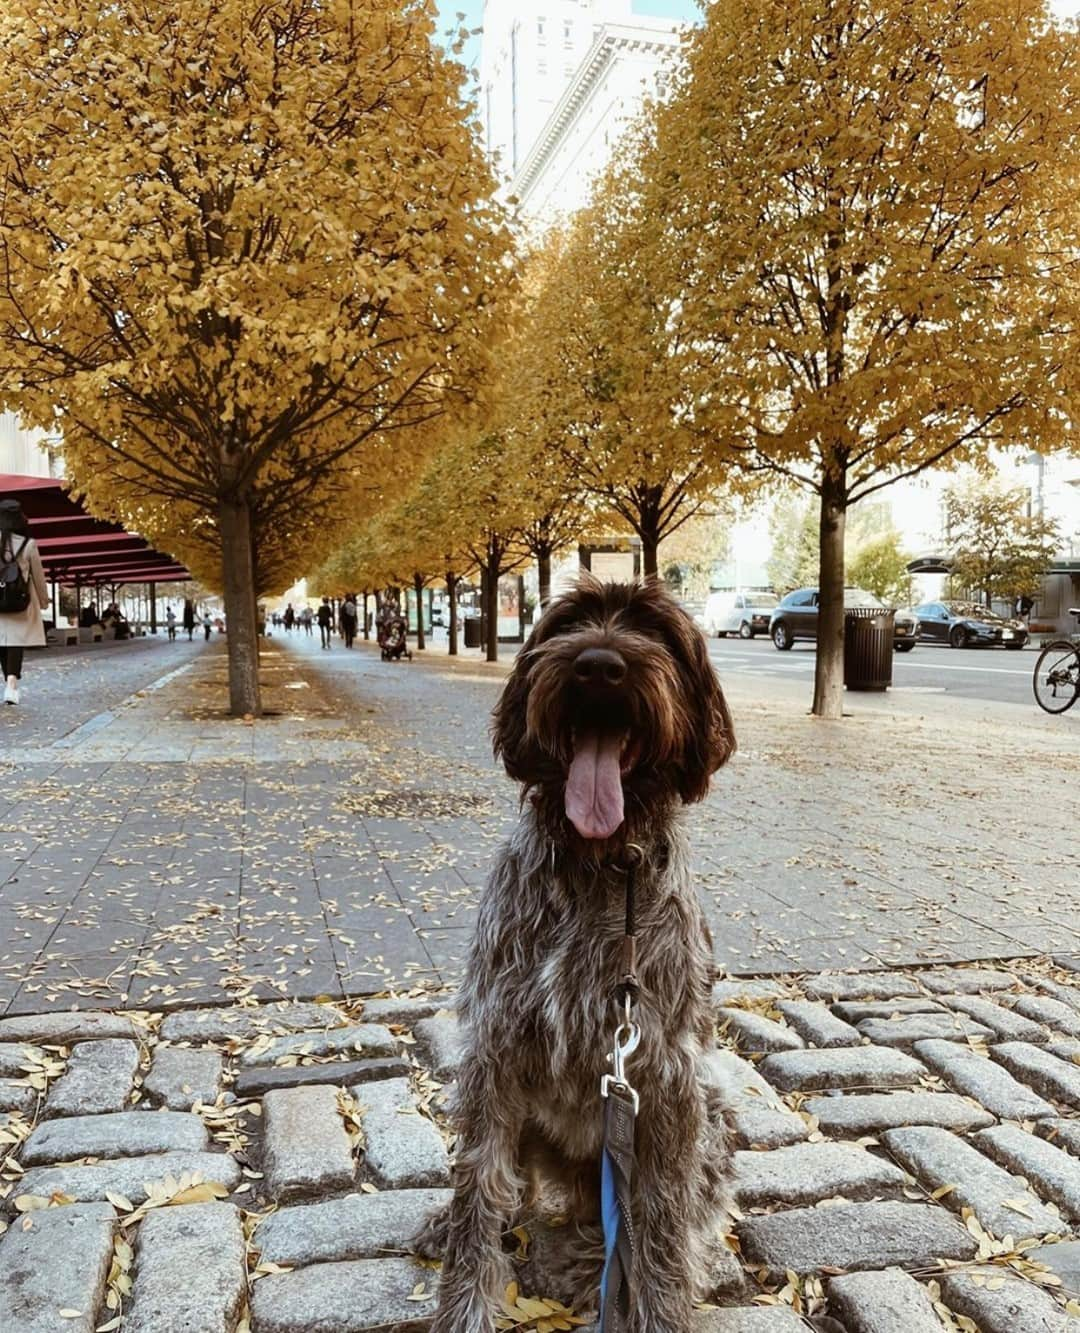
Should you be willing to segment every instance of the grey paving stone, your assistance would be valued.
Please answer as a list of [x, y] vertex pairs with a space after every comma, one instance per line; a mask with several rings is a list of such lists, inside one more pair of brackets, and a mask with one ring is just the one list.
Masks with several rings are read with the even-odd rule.
[[908, 977], [891, 973], [852, 973], [826, 972], [804, 981], [803, 988], [805, 994], [812, 998], [827, 1001], [843, 1001], [864, 999], [879, 1000], [888, 1000], [899, 997], [909, 997], [918, 995], [918, 986]]
[[221, 1054], [214, 1050], [202, 1050], [163, 1045], [155, 1049], [150, 1067], [143, 1084], [144, 1093], [155, 1104], [160, 1104], [174, 1110], [188, 1110], [197, 1103], [213, 1106], [221, 1090], [223, 1062]]
[[1047, 1098], [1080, 1109], [1080, 1067], [1075, 1066], [1032, 1044], [1019, 1042], [1007, 1042], [991, 1047], [991, 1055], [1016, 1077]]
[[941, 999], [952, 1008], [961, 1011], [993, 1031], [999, 1039], [1038, 1042], [1046, 1041], [1051, 1036], [1045, 1027], [1001, 1004], [978, 996], [943, 994]]
[[209, 1144], [208, 1130], [199, 1116], [179, 1112], [128, 1111], [87, 1116], [76, 1116], [41, 1122], [18, 1151], [20, 1164], [28, 1166], [67, 1161], [88, 1156], [106, 1158], [139, 1156], [151, 1153], [179, 1150], [203, 1151]]
[[312, 1204], [280, 1208], [261, 1223], [253, 1238], [263, 1260], [288, 1267], [379, 1257], [395, 1250], [405, 1250], [429, 1214], [449, 1203], [453, 1193], [448, 1189], [393, 1189], [370, 1194], [357, 1193]]
[[415, 1022], [433, 1015], [441, 1010], [453, 1008], [455, 1001], [454, 995], [435, 995], [416, 997], [382, 997], [366, 999], [363, 1004], [362, 1018], [365, 1023], [378, 1023], [412, 1027]]
[[1037, 1137], [1015, 1125], [1000, 1125], [975, 1134], [975, 1145], [1008, 1170], [1026, 1179], [1031, 1187], [1057, 1204], [1065, 1215], [1075, 1221], [1080, 1217], [1080, 1161], [1062, 1148]]
[[42, 1113], [45, 1118], [72, 1115], [85, 1115], [119, 1111], [128, 1105], [140, 1058], [139, 1049], [134, 1041], [110, 1038], [101, 1040], [88, 1040], [74, 1047], [68, 1060], [65, 1072], [49, 1089]]
[[45, 1052], [40, 1048], [26, 1043], [18, 1044], [13, 1043], [0, 1045], [0, 1078], [25, 1078], [32, 1059], [39, 1061], [44, 1058]]
[[714, 1003], [717, 1007], [727, 1006], [735, 1002], [778, 998], [788, 994], [788, 989], [782, 983], [769, 979], [735, 978], [726, 978], [715, 983], [712, 994]]
[[391, 1189], [440, 1187], [449, 1184], [449, 1157], [441, 1135], [432, 1121], [420, 1113], [407, 1079], [393, 1079], [364, 1084], [351, 1090], [362, 1109], [362, 1123], [365, 1139], [364, 1168], [377, 1185]]
[[1012, 972], [989, 968], [974, 968], [952, 967], [917, 973], [916, 980], [933, 992], [978, 995], [987, 992], [1014, 990], [1021, 980]]
[[56, 1193], [67, 1194], [76, 1200], [89, 1201], [105, 1200], [108, 1192], [121, 1194], [137, 1205], [147, 1198], [146, 1183], [162, 1182], [168, 1175], [176, 1179], [186, 1173], [199, 1173], [204, 1181], [219, 1183], [231, 1191], [240, 1181], [240, 1167], [228, 1154], [184, 1151], [114, 1159], [90, 1165], [58, 1165], [30, 1168], [19, 1181], [19, 1193], [47, 1198]]
[[881, 1088], [913, 1085], [927, 1072], [921, 1063], [901, 1051], [872, 1046], [783, 1052], [767, 1056], [759, 1067], [762, 1074], [773, 1086], [784, 1091], [839, 1089], [862, 1087]]
[[1036, 1247], [1027, 1252], [1026, 1257], [1049, 1268], [1061, 1278], [1064, 1293], [1075, 1299], [1080, 1293], [1080, 1241], [1062, 1241]]
[[21, 1084], [10, 1080], [0, 1079], [0, 1112], [20, 1112], [26, 1114], [31, 1113], [36, 1105], [38, 1095], [36, 1091], [27, 1084]]
[[246, 1288], [246, 1246], [239, 1213], [232, 1204], [218, 1202], [152, 1210], [139, 1225], [136, 1275], [130, 1309], [124, 1314], [124, 1333], [177, 1333], [184, 1330], [200, 1333], [234, 1333]]
[[720, 1035], [730, 1040], [740, 1049], [756, 1053], [801, 1049], [806, 1045], [800, 1035], [792, 1029], [754, 1012], [721, 1007], [718, 1011], [717, 1018]]
[[70, 1045], [77, 1042], [109, 1038], [127, 1038], [137, 1040], [142, 1036], [141, 1030], [129, 1017], [87, 1010], [83, 1011], [33, 1015], [23, 1015], [0, 1020], [0, 1042], [25, 1042], [60, 1045]]
[[267, 1187], [274, 1198], [283, 1201], [322, 1191], [347, 1188], [353, 1183], [354, 1171], [351, 1144], [338, 1108], [336, 1089], [326, 1086], [271, 1090], [263, 1097], [264, 1159]]
[[436, 1078], [444, 1081], [453, 1078], [457, 1073], [463, 1050], [463, 1034], [456, 1014], [438, 1014], [414, 1024], [413, 1033]]
[[916, 1045], [915, 1054], [959, 1092], [976, 1100], [996, 1116], [1006, 1119], [1025, 1120], [1055, 1115], [1054, 1107], [988, 1057], [961, 1043], [938, 1041], [924, 1041]]
[[1006, 1276], [998, 1266], [975, 1272], [963, 1271], [946, 1273], [939, 1279], [943, 1301], [955, 1312], [975, 1321], [982, 1333], [1080, 1333], [1080, 1320], [1069, 1316], [1045, 1290], [1018, 1277]]
[[251, 1041], [262, 1033], [313, 1031], [344, 1025], [347, 1019], [331, 1005], [308, 1003], [285, 1003], [261, 1006], [257, 1008], [241, 1007], [212, 1008], [177, 1012], [167, 1015], [161, 1024], [160, 1035], [163, 1040], [205, 1042]]
[[1048, 1043], [1047, 1049], [1067, 1062], [1076, 1065], [1080, 1065], [1080, 1039], [1072, 1038], [1059, 1038]]
[[1080, 1121], [1061, 1118], [1051, 1118], [1038, 1121], [1035, 1132], [1048, 1141], [1056, 1144], [1076, 1156], [1080, 1156]]
[[806, 1333], [806, 1324], [791, 1308], [778, 1306], [770, 1307], [756, 1306], [695, 1312], [691, 1326], [691, 1333]]
[[788, 1269], [798, 1273], [814, 1273], [829, 1267], [851, 1270], [880, 1269], [896, 1265], [912, 1267], [929, 1264], [944, 1258], [968, 1260], [976, 1253], [977, 1243], [966, 1227], [940, 1207], [906, 1202], [889, 1201], [822, 1206], [744, 1218], [738, 1227], [744, 1258], [752, 1265], [765, 1267], [772, 1278], [782, 1278]]
[[738, 1151], [734, 1155], [734, 1187], [739, 1206], [750, 1207], [776, 1204], [803, 1205], [817, 1203], [826, 1198], [843, 1197], [855, 1201], [879, 1196], [893, 1197], [903, 1193], [906, 1176], [892, 1163], [874, 1155], [862, 1147], [843, 1143], [803, 1143], [773, 1151], [761, 1152]]
[[1008, 1235], [1018, 1240], [1058, 1233], [1063, 1225], [1060, 1216], [1048, 1209], [1015, 1177], [992, 1162], [968, 1142], [945, 1130], [932, 1127], [913, 1127], [887, 1131], [882, 1139], [890, 1153], [931, 1192], [947, 1185], [952, 1187], [941, 1202], [956, 1211], [969, 1206], [984, 1228], [1000, 1239]]
[[[407, 1259], [394, 1258], [313, 1265], [286, 1274], [265, 1276], [253, 1286], [251, 1301], [254, 1327], [261, 1333], [381, 1333], [423, 1333], [434, 1313], [438, 1274]], [[432, 1297], [427, 1302], [408, 1299], [421, 1282]]]
[[1080, 989], [1056, 981], [1036, 974], [1026, 974], [1026, 980], [1040, 991], [1080, 1011]]
[[725, 1048], [710, 1052], [703, 1074], [724, 1092], [727, 1103], [731, 1107], [737, 1146], [741, 1148], [777, 1148], [805, 1140], [809, 1132], [806, 1121], [781, 1102], [776, 1092], [747, 1061]]
[[[7, 1333], [93, 1333], [105, 1307], [106, 1281], [112, 1260], [116, 1215], [110, 1204], [82, 1203], [32, 1212], [29, 1226], [13, 1225], [0, 1240], [0, 1328]], [[60, 1310], [79, 1311], [77, 1318], [60, 1315]]]
[[942, 1333], [942, 1325], [925, 1288], [902, 1269], [891, 1268], [884, 1271], [852, 1274], [832, 1278], [828, 1285], [829, 1307], [843, 1323], [849, 1333]]
[[273, 1066], [282, 1058], [347, 1054], [371, 1058], [389, 1058], [399, 1053], [398, 1044], [386, 1026], [374, 1023], [348, 1025], [319, 1032], [302, 1032], [260, 1041], [242, 1051], [239, 1056], [239, 1064], [244, 1067]]
[[961, 1131], [984, 1127], [993, 1123], [993, 1116], [961, 1097], [946, 1093], [898, 1091], [887, 1093], [809, 1098], [803, 1109], [817, 1118], [820, 1132], [836, 1137], [859, 1137], [876, 1134], [883, 1130], [914, 1125], [925, 1125]]
[[908, 1015], [893, 1019], [865, 1019], [857, 1025], [860, 1033], [872, 1042], [880, 1046], [910, 1048], [920, 1041], [936, 1039], [940, 1040], [966, 1042], [968, 1038], [993, 1039], [994, 1032], [963, 1014], [944, 1012], [939, 1014]]
[[920, 995], [912, 998], [901, 997], [893, 1000], [877, 1001], [843, 1001], [830, 1005], [832, 1011], [844, 1020], [854, 1024], [870, 1018], [888, 1018], [900, 1015], [942, 1012], [944, 1007], [938, 1000]]
[[1052, 997], [1041, 995], [1021, 995], [1015, 1000], [1014, 1009], [1020, 1014], [1055, 1031], [1070, 1037], [1080, 1037], [1080, 1012], [1072, 1006]]
[[824, 1004], [810, 1001], [782, 1000], [777, 1002], [777, 1007], [792, 1028], [809, 1044], [821, 1049], [857, 1045], [862, 1041], [861, 1035], [855, 1027], [838, 1017]]
[[288, 1088], [326, 1084], [336, 1087], [408, 1075], [410, 1067], [404, 1059], [397, 1058], [357, 1061], [332, 1061], [319, 1064], [287, 1067], [253, 1068], [238, 1071], [233, 1087], [237, 1097], [244, 1098], [258, 1096], [273, 1089]]

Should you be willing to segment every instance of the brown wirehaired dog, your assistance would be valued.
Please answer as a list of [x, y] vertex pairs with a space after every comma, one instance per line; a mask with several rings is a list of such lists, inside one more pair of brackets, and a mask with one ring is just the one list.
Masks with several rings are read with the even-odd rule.
[[[729, 1157], [723, 1096], [708, 1074], [707, 1054], [715, 1045], [712, 942], [694, 889], [679, 807], [704, 798], [712, 775], [735, 750], [732, 723], [699, 630], [659, 584], [604, 584], [584, 575], [573, 591], [550, 605], [522, 650], [495, 710], [494, 745], [510, 776], [523, 784], [522, 820], [497, 859], [484, 895], [459, 1005], [466, 1041], [454, 1112], [457, 1140], [454, 1199], [416, 1241], [421, 1254], [446, 1253], [434, 1333], [492, 1333], [508, 1273], [500, 1238], [544, 1182], [557, 1184], [596, 1239], [602, 1120], [600, 1083], [619, 1017], [615, 999], [621, 976], [625, 871], [620, 869], [630, 843], [640, 848], [641, 864], [636, 876], [640, 1046], [630, 1065], [632, 1082], [640, 1094], [634, 1207], [637, 1252], [631, 1333], [687, 1333], [694, 1298], [709, 1283], [712, 1250], [720, 1238]], [[600, 1264], [594, 1263], [581, 1295], [595, 1296]]]

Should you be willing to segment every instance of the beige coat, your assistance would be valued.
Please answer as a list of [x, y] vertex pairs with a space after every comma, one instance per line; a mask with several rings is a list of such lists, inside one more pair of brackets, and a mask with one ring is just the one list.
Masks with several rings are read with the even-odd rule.
[[[26, 610], [17, 614], [0, 614], [0, 647], [19, 647], [26, 648], [46, 645], [45, 629], [42, 612], [49, 604], [49, 594], [41, 559], [36, 543], [30, 538], [17, 559], [30, 586], [30, 603]], [[13, 549], [17, 551], [24, 538], [12, 533]]]

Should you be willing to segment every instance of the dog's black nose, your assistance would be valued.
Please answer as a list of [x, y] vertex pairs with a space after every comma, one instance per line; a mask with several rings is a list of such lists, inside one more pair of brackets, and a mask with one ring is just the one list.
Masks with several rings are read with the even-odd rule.
[[616, 686], [622, 683], [627, 673], [626, 661], [619, 653], [611, 649], [594, 647], [582, 651], [574, 661], [574, 674], [581, 683], [593, 686]]

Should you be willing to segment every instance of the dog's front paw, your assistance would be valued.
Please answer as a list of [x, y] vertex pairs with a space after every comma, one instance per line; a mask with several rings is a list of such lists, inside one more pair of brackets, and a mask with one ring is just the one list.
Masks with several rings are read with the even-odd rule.
[[431, 1260], [442, 1260], [447, 1247], [451, 1206], [447, 1205], [430, 1214], [423, 1225], [410, 1242], [410, 1250], [420, 1257]]

